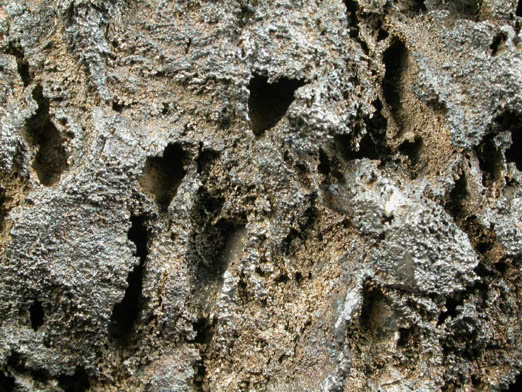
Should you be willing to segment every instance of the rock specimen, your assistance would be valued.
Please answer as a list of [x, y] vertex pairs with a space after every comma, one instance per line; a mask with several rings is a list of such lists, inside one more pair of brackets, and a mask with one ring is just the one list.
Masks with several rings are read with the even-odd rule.
[[514, 0], [60, 0], [4, 0], [0, 6], [0, 391], [480, 391], [519, 390], [522, 355], [522, 2]]

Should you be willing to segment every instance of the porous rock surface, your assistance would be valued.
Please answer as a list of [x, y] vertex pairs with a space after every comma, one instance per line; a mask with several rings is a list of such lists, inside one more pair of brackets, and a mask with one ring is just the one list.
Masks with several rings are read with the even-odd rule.
[[487, 391], [516, 390], [522, 360], [522, 3], [513, 0], [62, 0], [4, 0], [0, 6], [0, 391]]

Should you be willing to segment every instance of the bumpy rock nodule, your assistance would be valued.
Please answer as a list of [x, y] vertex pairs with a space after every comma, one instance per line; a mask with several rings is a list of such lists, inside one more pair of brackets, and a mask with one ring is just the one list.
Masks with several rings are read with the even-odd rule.
[[522, 50], [522, 2], [514, 0], [454, 0], [192, 1], [6, 0], [0, 7], [0, 385], [2, 391], [385, 391], [518, 390], [522, 360]]

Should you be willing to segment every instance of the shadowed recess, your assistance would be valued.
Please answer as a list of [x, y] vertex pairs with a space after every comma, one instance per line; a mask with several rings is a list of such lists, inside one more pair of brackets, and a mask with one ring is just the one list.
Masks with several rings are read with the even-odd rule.
[[407, 141], [404, 142], [400, 145], [399, 150], [402, 154], [408, 157], [412, 164], [416, 164], [419, 159], [422, 147], [422, 139], [416, 137], [413, 142]]
[[15, 380], [12, 376], [1, 371], [0, 372], [0, 391], [5, 392], [10, 392], [14, 391], [15, 385]]
[[503, 32], [496, 35], [491, 45], [490, 44], [491, 54], [492, 56], [496, 56], [499, 52], [503, 50], [506, 41], [508, 37], [505, 33], [504, 34]]
[[512, 144], [510, 148], [506, 152], [506, 158], [507, 162], [513, 162], [516, 166], [519, 171], [522, 171], [522, 128], [517, 130], [517, 132], [512, 132]]
[[140, 182], [143, 189], [153, 197], [158, 206], [161, 211], [166, 211], [176, 192], [185, 174], [183, 166], [183, 162], [186, 157], [185, 153], [179, 145], [170, 143], [165, 149], [162, 157], [148, 157], [146, 161], [143, 173]]
[[66, 392], [83, 392], [87, 391], [90, 387], [88, 376], [84, 369], [80, 367], [77, 367], [75, 373], [71, 376], [67, 376], [63, 375], [58, 378], [58, 382], [60, 387]]
[[63, 145], [65, 140], [50, 119], [49, 112], [49, 100], [43, 96], [43, 91], [41, 86], [36, 86], [33, 92], [33, 98], [38, 104], [38, 109], [35, 115], [31, 119], [27, 121], [26, 138], [31, 144], [38, 147], [37, 153], [33, 162], [33, 169], [35, 170], [40, 181], [43, 185], [50, 186], [58, 181], [62, 173], [67, 168], [67, 153]]
[[478, 151], [479, 165], [483, 175], [483, 185], [487, 187], [493, 185], [493, 183], [500, 179], [502, 171], [503, 156], [496, 146], [493, 139], [495, 135], [490, 135], [485, 138], [483, 142], [479, 147]]
[[7, 197], [4, 188], [0, 187], [0, 232], [3, 230], [4, 226], [5, 217], [7, 216], [8, 212], [7, 207], [6, 209], [5, 204], [7, 201]]
[[15, 56], [17, 64], [17, 70], [22, 80], [24, 86], [28, 86], [33, 80], [30, 72], [28, 63], [25, 61], [23, 52], [19, 49], [12, 45], [8, 47], [7, 53]]
[[205, 245], [206, 250], [204, 259], [199, 265], [197, 274], [198, 278], [201, 282], [209, 283], [221, 281], [226, 270], [232, 264], [238, 263], [243, 249], [246, 231], [244, 225], [239, 223], [221, 220], [216, 225], [209, 227], [206, 234]]
[[29, 309], [30, 315], [31, 326], [34, 331], [36, 331], [43, 325], [44, 321], [44, 311], [41, 303], [37, 300], [35, 300], [32, 304]]
[[385, 76], [382, 83], [383, 95], [385, 100], [392, 112], [398, 112], [401, 108], [401, 97], [402, 93], [401, 82], [401, 78], [406, 69], [408, 60], [408, 50], [402, 41], [396, 37], [394, 37], [390, 46], [383, 54], [383, 60], [386, 69]]
[[248, 103], [249, 109], [249, 115], [251, 122], [253, 131], [256, 136], [260, 136], [265, 131], [276, 125], [286, 113], [288, 108], [294, 99], [294, 92], [305, 84], [303, 81], [283, 77], [273, 83], [268, 83], [267, 77], [254, 75], [249, 84], [249, 88], [250, 94]]
[[516, 377], [516, 378], [513, 384], [512, 383], [506, 391], [507, 392], [517, 392], [522, 391], [522, 374], [519, 373]]
[[112, 338], [122, 341], [126, 341], [133, 328], [138, 317], [142, 295], [142, 285], [144, 269], [144, 264], [148, 254], [147, 246], [148, 240], [148, 232], [145, 225], [145, 216], [131, 216], [131, 227], [128, 233], [128, 239], [135, 244], [136, 250], [134, 255], [141, 260], [130, 273], [127, 279], [128, 285], [123, 300], [114, 306], [113, 312], [111, 318], [110, 334]]
[[516, 10], [516, 16], [522, 17], [522, 0], [519, 0], [518, 3]]

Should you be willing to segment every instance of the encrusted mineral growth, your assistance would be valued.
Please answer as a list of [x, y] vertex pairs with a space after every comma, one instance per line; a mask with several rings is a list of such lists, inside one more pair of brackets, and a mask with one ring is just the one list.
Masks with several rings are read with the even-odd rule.
[[522, 383], [522, 153], [522, 0], [3, 0], [0, 9], [0, 392], [158, 391], [162, 392], [259, 391], [518, 391]]

